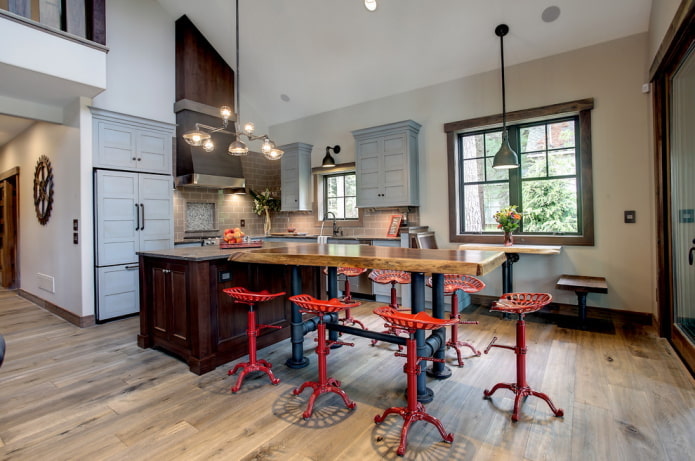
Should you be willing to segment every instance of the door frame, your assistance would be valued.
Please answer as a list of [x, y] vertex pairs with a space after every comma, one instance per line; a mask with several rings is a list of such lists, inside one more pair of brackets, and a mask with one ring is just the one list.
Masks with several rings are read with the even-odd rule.
[[658, 292], [657, 296], [659, 332], [660, 336], [667, 338], [681, 357], [691, 372], [695, 374], [695, 345], [678, 329], [673, 326], [674, 318], [673, 313], [674, 295], [672, 291], [674, 274], [672, 269], [673, 257], [671, 250], [671, 196], [670, 157], [671, 151], [670, 138], [671, 114], [670, 99], [672, 90], [670, 80], [686, 56], [695, 39], [695, 0], [683, 0], [680, 5], [658, 51], [650, 70], [650, 79], [653, 85], [654, 140], [657, 208], [657, 236]]
[[[7, 263], [8, 259], [13, 268], [12, 275], [12, 282], [6, 286], [6, 280], [3, 278], [2, 284], [4, 288], [15, 288], [19, 286], [19, 269], [18, 265], [19, 257], [19, 211], [19, 175], [20, 171], [19, 167], [15, 167], [0, 173], [0, 182], [11, 184], [13, 189], [13, 194], [11, 195], [12, 203], [10, 204], [13, 221], [12, 225], [8, 224], [7, 219], [5, 223], [5, 229], [9, 228], [13, 231], [4, 239], [2, 252], [9, 251], [5, 248], [9, 246], [10, 255], [2, 255], [5, 260], [3, 263]], [[5, 210], [9, 206], [5, 203]]]

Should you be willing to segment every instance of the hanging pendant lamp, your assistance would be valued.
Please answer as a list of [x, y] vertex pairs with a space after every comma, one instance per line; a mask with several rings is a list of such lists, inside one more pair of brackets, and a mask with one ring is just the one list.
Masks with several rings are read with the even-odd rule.
[[502, 88], [503, 122], [502, 144], [499, 150], [495, 155], [492, 167], [496, 169], [510, 169], [519, 167], [519, 161], [517, 153], [510, 147], [508, 139], [508, 133], [506, 127], [506, 101], [505, 84], [504, 61], [504, 53], [503, 38], [509, 31], [509, 27], [505, 24], [499, 24], [495, 30], [495, 34], [500, 37], [501, 63]]

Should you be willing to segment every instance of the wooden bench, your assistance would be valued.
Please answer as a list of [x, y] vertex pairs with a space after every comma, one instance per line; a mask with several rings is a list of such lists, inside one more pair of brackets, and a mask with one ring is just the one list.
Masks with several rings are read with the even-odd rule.
[[586, 320], [586, 298], [588, 293], [608, 293], [608, 287], [605, 277], [580, 276], [576, 275], [570, 275], [562, 274], [555, 286], [559, 289], [575, 291], [578, 299], [578, 315], [581, 326], [584, 325]]

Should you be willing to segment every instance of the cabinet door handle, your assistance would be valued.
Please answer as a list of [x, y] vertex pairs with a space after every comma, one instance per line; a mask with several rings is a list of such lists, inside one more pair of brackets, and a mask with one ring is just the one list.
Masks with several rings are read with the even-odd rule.
[[140, 205], [142, 218], [140, 230], [144, 230], [145, 228], [145, 211], [144, 204], [141, 203]]
[[139, 268], [139, 265], [128, 265], [130, 266], [125, 266], [125, 269], [128, 270], [134, 270]]
[[136, 203], [135, 205], [136, 223], [135, 231], [139, 231], [140, 229], [140, 219], [139, 204]]

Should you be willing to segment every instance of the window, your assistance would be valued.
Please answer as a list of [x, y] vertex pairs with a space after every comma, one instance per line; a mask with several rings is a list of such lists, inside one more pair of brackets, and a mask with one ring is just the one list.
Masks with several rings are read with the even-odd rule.
[[356, 174], [354, 172], [338, 173], [323, 176], [324, 188], [323, 186], [324, 196], [323, 204], [324, 206], [324, 216], [329, 212], [333, 212], [337, 220], [355, 220], [359, 218], [358, 211], [356, 207]]
[[450, 197], [455, 198], [456, 204], [450, 216], [452, 241], [498, 242], [500, 232], [493, 217], [497, 210], [510, 205], [517, 205], [523, 216], [521, 226], [515, 233], [519, 243], [593, 245], [593, 219], [591, 171], [590, 112], [593, 105], [592, 99], [508, 114], [508, 131], [510, 144], [519, 156], [520, 168], [507, 170], [496, 170], [492, 168], [493, 159], [501, 144], [502, 131], [496, 116], [446, 124], [445, 129], [449, 140], [450, 172]]

